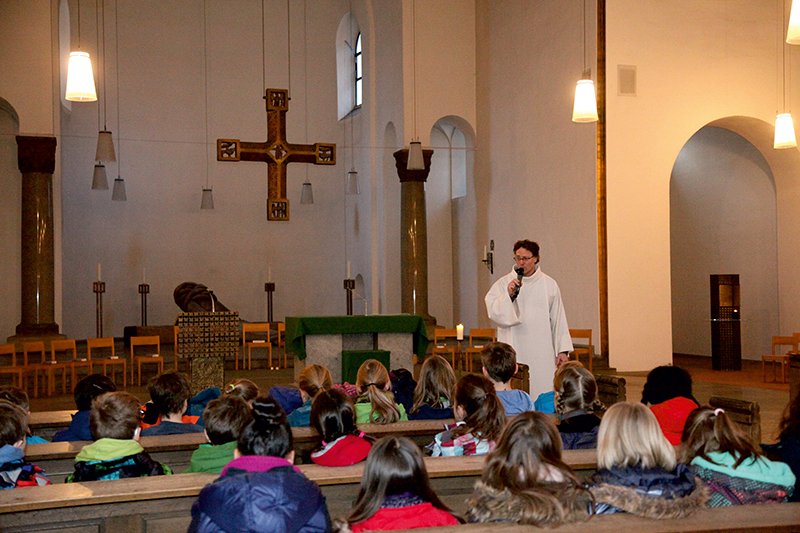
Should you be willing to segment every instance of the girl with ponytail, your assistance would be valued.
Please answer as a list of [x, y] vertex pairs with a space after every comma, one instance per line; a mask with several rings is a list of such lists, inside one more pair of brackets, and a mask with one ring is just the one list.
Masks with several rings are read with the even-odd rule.
[[597, 397], [598, 389], [596, 381], [592, 373], [576, 361], [570, 361], [561, 365], [557, 370], [554, 377], [554, 388], [556, 400], [556, 412], [559, 419], [558, 428], [563, 444], [563, 449], [593, 449], [597, 447], [597, 437], [601, 420], [598, 415], [606, 409]]
[[224, 467], [219, 478], [204, 488], [192, 508], [192, 520], [189, 532], [234, 531], [276, 531], [325, 532], [330, 530], [330, 521], [324, 498], [318, 486], [307, 478], [292, 464], [294, 457], [292, 433], [282, 408], [273, 399], [260, 396], [253, 401], [253, 419], [239, 435], [233, 461]]
[[711, 494], [708, 506], [713, 507], [748, 504], [783, 502], [792, 494], [796, 478], [787, 464], [767, 459], [722, 409], [715, 409], [708, 406], [702, 406], [690, 412], [685, 425], [679, 450], [679, 460], [691, 466], [697, 476], [704, 481]]
[[473, 374], [466, 374], [457, 382], [454, 400], [454, 413], [457, 423], [436, 435], [432, 444], [432, 456], [484, 455], [494, 449], [496, 440], [500, 437], [506, 421], [504, 408], [496, 393], [494, 386], [490, 380], [483, 375]]
[[339, 389], [331, 389], [319, 392], [314, 398], [311, 409], [311, 425], [322, 438], [322, 448], [312, 453], [311, 458], [312, 462], [325, 466], [345, 466], [355, 464], [366, 459], [371, 447], [371, 439], [357, 429], [353, 404], [349, 397]]
[[396, 403], [392, 392], [392, 386], [387, 369], [378, 361], [374, 359], [367, 359], [359, 368], [356, 379], [356, 385], [359, 395], [355, 403], [356, 423], [371, 423], [388, 424], [408, 419], [405, 409], [402, 404]]

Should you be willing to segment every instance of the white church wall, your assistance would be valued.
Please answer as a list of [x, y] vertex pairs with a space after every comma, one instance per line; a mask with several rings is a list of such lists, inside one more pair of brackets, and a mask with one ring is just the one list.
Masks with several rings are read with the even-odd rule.
[[451, 203], [451, 175], [452, 171], [447, 139], [438, 128], [434, 128], [430, 136], [431, 144], [435, 147], [431, 163], [431, 169], [425, 185], [428, 243], [427, 241], [428, 263], [428, 291], [429, 313], [437, 319], [437, 324], [450, 328], [455, 327], [453, 312], [454, 303], [453, 286], [454, 273], [452, 257], [458, 251], [454, 245], [452, 232], [453, 214]]
[[[669, 177], [678, 154], [693, 133], [716, 118], [737, 115], [752, 116], [771, 123], [775, 116], [775, 92], [764, 80], [777, 80], [775, 54], [778, 41], [774, 2], [741, 0], [723, 3], [682, 0], [666, 3], [649, 0], [620, 0], [607, 3], [608, 221], [610, 364], [621, 370], [646, 370], [657, 364], [670, 363], [672, 354], [669, 230]], [[617, 96], [616, 65], [638, 65], [637, 97]]]
[[693, 136], [681, 151], [676, 161], [670, 185], [670, 236], [671, 240], [673, 348], [674, 352], [711, 356], [711, 345], [709, 295], [709, 274], [739, 274], [741, 287], [741, 311], [742, 357], [759, 360], [762, 353], [769, 353], [771, 336], [779, 332], [776, 207], [775, 187], [768, 164], [754, 146], [738, 135], [722, 128], [706, 127]]
[[[574, 86], [583, 69], [580, 3], [530, 2], [478, 2], [478, 110], [475, 188], [478, 201], [476, 228], [479, 244], [495, 240], [495, 270], [493, 276], [481, 268], [478, 275], [480, 306], [490, 284], [512, 269], [512, 245], [517, 239], [530, 238], [541, 244], [541, 269], [557, 280], [560, 286], [570, 326], [590, 328], [599, 333], [595, 193], [595, 124], [572, 124], [571, 113]], [[594, 18], [590, 2], [587, 18]], [[486, 320], [483, 306], [481, 319]]]
[[4, 280], [0, 288], [0, 292], [6, 305], [0, 306], [0, 343], [5, 342], [5, 338], [14, 334], [16, 325], [20, 323], [21, 316], [20, 301], [21, 282], [20, 271], [21, 249], [20, 245], [21, 237], [20, 229], [21, 211], [20, 201], [21, 193], [21, 175], [18, 169], [16, 138], [19, 125], [12, 109], [8, 108], [5, 102], [0, 102], [0, 189], [3, 193], [0, 197], [0, 225], [3, 229], [3, 237], [0, 241], [0, 253], [5, 259], [0, 262], [0, 279]]

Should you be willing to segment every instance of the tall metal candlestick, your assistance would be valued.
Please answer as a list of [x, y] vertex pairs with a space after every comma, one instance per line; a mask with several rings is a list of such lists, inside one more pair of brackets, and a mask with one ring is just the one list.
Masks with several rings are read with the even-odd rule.
[[138, 284], [138, 291], [141, 297], [141, 326], [147, 326], [147, 296], [150, 291], [150, 285], [146, 283]]
[[267, 294], [267, 318], [269, 323], [273, 323], [273, 294], [275, 291], [275, 282], [265, 282], [264, 289]]
[[93, 284], [93, 291], [96, 295], [96, 336], [99, 338], [103, 337], [103, 312], [102, 295], [105, 291], [105, 282], [99, 281], [95, 281]]
[[346, 297], [347, 315], [352, 317], [353, 313], [353, 292], [355, 288], [355, 279], [344, 279], [344, 288], [346, 291]]

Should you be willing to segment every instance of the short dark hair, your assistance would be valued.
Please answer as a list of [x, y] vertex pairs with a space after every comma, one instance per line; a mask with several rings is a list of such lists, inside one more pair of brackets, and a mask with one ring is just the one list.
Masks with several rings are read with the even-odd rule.
[[23, 409], [27, 413], [30, 409], [29, 397], [26, 391], [13, 386], [4, 386], [0, 388], [0, 399], [5, 400]]
[[150, 381], [148, 388], [151, 399], [162, 415], [167, 415], [182, 412], [184, 408], [184, 402], [188, 401], [191, 395], [189, 383], [188, 379], [185, 374], [173, 370], [165, 372], [157, 376]]
[[481, 361], [489, 376], [493, 381], [505, 383], [509, 382], [516, 372], [516, 353], [513, 347], [506, 343], [502, 342], [493, 342], [485, 346], [481, 352]]
[[513, 252], [515, 253], [521, 248], [528, 250], [533, 256], [538, 258], [540, 254], [540, 248], [537, 242], [526, 239], [516, 241], [513, 247]]
[[123, 391], [116, 391], [102, 394], [93, 401], [90, 416], [90, 430], [95, 439], [107, 438], [120, 439], [132, 439], [141, 422], [142, 414], [140, 401], [130, 393]]
[[285, 457], [293, 448], [293, 436], [286, 415], [279, 403], [269, 397], [259, 396], [253, 402], [253, 420], [244, 428], [237, 441], [237, 448], [242, 455], [257, 455], [262, 456]]
[[321, 435], [323, 441], [329, 443], [342, 436], [353, 433], [357, 430], [355, 412], [351, 400], [345, 393], [338, 389], [329, 389], [318, 392], [313, 401], [310, 418], [312, 427]]
[[642, 392], [641, 402], [645, 404], [656, 405], [677, 397], [684, 397], [690, 399], [699, 405], [692, 392], [692, 380], [691, 375], [686, 369], [676, 366], [664, 365], [653, 368], [648, 374]]
[[239, 436], [244, 428], [253, 418], [251, 409], [248, 403], [240, 397], [225, 395], [211, 401], [207, 404], [203, 414], [204, 426], [209, 440], [212, 445], [219, 445], [238, 440]]
[[92, 401], [101, 394], [108, 392], [113, 392], [117, 390], [115, 383], [108, 377], [101, 374], [90, 374], [76, 383], [74, 391], [74, 401], [79, 411], [85, 411], [91, 409]]
[[26, 437], [28, 427], [27, 414], [19, 405], [6, 400], [0, 400], [0, 446], [9, 445], [13, 445]]

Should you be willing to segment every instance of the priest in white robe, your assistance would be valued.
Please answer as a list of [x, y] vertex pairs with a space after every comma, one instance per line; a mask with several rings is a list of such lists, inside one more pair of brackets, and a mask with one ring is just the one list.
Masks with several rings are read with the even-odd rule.
[[485, 300], [488, 316], [497, 325], [497, 340], [510, 344], [516, 350], [518, 362], [526, 364], [530, 367], [530, 395], [535, 399], [541, 394], [553, 390], [553, 377], [557, 365], [567, 360], [573, 347], [559, 288], [555, 280], [539, 269], [539, 245], [533, 241], [523, 240], [514, 244], [515, 269], [522, 269], [522, 283], [518, 279], [518, 274], [513, 270], [496, 281], [486, 295]]

